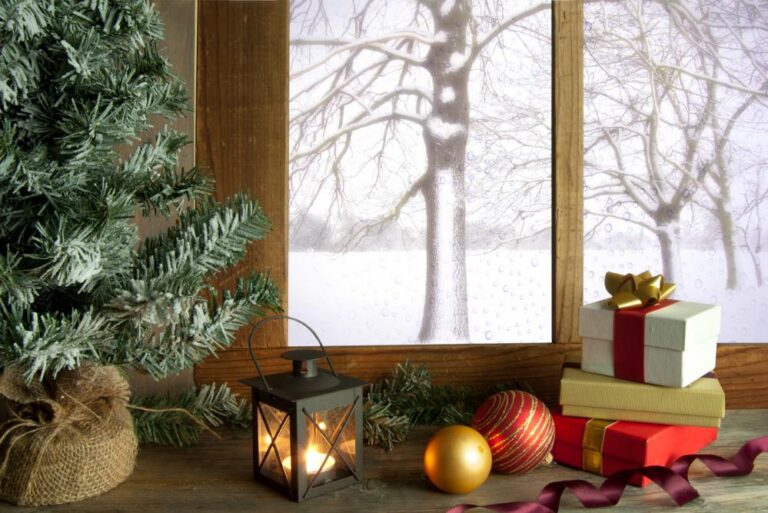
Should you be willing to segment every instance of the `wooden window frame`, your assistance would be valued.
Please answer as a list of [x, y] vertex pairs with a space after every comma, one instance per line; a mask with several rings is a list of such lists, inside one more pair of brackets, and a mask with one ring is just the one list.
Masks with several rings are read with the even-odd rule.
[[[222, 198], [247, 189], [259, 200], [274, 226], [266, 240], [254, 244], [243, 264], [215, 280], [219, 286], [232, 286], [235, 275], [250, 267], [269, 270], [287, 300], [288, 216], [288, 110], [289, 0], [198, 0], [197, 34], [196, 163], [213, 171], [217, 197]], [[552, 289], [553, 304], [552, 343], [374, 346], [329, 347], [336, 369], [370, 381], [389, 374], [396, 363], [408, 360], [427, 365], [436, 381], [485, 385], [514, 379], [527, 382], [547, 403], [556, 404], [562, 363], [579, 358], [578, 316], [583, 290], [583, 5], [581, 1], [553, 0], [553, 186]], [[727, 393], [729, 408], [768, 407], [768, 344], [730, 344], [719, 344], [717, 372]], [[229, 381], [237, 389], [236, 380], [255, 373], [244, 345], [248, 330], [241, 331], [232, 347], [195, 368], [197, 383]], [[257, 339], [262, 364], [268, 373], [288, 368], [279, 356], [287, 345], [287, 325], [273, 322]]]

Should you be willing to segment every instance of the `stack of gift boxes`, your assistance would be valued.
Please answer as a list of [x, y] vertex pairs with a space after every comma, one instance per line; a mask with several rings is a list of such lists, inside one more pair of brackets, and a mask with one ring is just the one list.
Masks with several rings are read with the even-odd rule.
[[[715, 440], [725, 411], [724, 393], [714, 373], [721, 312], [719, 306], [668, 299], [675, 286], [646, 272], [639, 275], [606, 274], [606, 286], [612, 298], [585, 305], [581, 308], [579, 331], [583, 343], [581, 367], [566, 365], [563, 370], [560, 395], [561, 413], [555, 413], [556, 440], [552, 455], [557, 462], [606, 476], [621, 470], [650, 465], [668, 465], [682, 455], [697, 452]], [[650, 482], [636, 475], [633, 484], [643, 486]]]

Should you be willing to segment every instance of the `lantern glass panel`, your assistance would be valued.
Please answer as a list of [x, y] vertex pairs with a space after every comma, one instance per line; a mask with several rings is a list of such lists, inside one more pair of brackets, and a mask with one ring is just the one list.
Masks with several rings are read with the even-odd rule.
[[289, 485], [291, 477], [290, 469], [291, 441], [290, 421], [288, 413], [263, 403], [258, 403], [257, 412], [258, 438], [257, 442], [258, 450], [258, 463], [261, 474], [281, 484]]
[[355, 463], [356, 454], [354, 410], [352, 404], [311, 413], [306, 413], [307, 447], [303, 462], [310, 488], [315, 487], [352, 475], [356, 468]]

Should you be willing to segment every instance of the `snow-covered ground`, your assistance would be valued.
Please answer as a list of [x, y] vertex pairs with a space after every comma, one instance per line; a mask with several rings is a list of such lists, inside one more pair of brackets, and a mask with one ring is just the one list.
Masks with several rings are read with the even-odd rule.
[[[288, 308], [290, 314], [309, 322], [327, 345], [371, 345], [416, 344], [421, 321], [425, 283], [425, 255], [423, 251], [377, 252], [369, 251], [342, 254], [322, 252], [290, 252]], [[551, 256], [547, 250], [497, 250], [493, 252], [469, 252], [468, 259], [469, 322], [471, 343], [547, 342], [551, 341]], [[721, 251], [683, 249], [685, 275], [678, 283], [676, 298], [718, 304], [723, 308], [721, 342], [768, 342], [763, 323], [768, 310], [768, 285], [757, 289], [749, 255], [739, 253], [741, 289], [734, 291], [724, 290], [724, 264]], [[661, 265], [654, 251], [585, 250], [585, 302], [605, 297], [602, 281], [605, 270], [620, 272], [660, 271]], [[312, 345], [312, 340], [300, 325], [290, 325], [290, 345]], [[762, 256], [762, 269], [768, 269], [768, 257]]]
[[[418, 343], [424, 299], [426, 257], [424, 251], [375, 252], [367, 251], [342, 254], [326, 252], [290, 252], [288, 310], [290, 314], [308, 322], [328, 345], [382, 345]], [[523, 342], [547, 342], [551, 340], [551, 265], [549, 251], [506, 251], [498, 250], [493, 252], [470, 252], [467, 258], [470, 341], [476, 343]], [[289, 337], [290, 345], [312, 344], [311, 336], [302, 333], [303, 327], [291, 322]]]

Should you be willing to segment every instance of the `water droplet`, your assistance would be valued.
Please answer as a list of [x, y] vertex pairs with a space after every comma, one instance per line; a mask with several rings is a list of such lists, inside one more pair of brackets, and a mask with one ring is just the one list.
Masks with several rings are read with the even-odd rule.
[[590, 278], [594, 278], [595, 276], [594, 270], [593, 272], [592, 270], [588, 272], [589, 279]]
[[387, 308], [383, 308], [381, 312], [381, 314], [383, 317], [387, 317], [389, 314], [389, 310]]
[[489, 341], [493, 338], [493, 333], [489, 330], [485, 332], [485, 339]]
[[504, 285], [502, 290], [504, 291], [502, 292], [508, 293], [509, 291], [510, 290], [508, 285]]
[[697, 279], [695, 282], [695, 287], [699, 289], [702, 288], [703, 284], [702, 280]]
[[538, 265], [538, 260], [534, 258], [533, 260], [532, 258], [530, 263], [532, 267], [537, 267]]
[[604, 231], [607, 233], [611, 233], [613, 229], [613, 227], [611, 223], [607, 223], [604, 228]]

